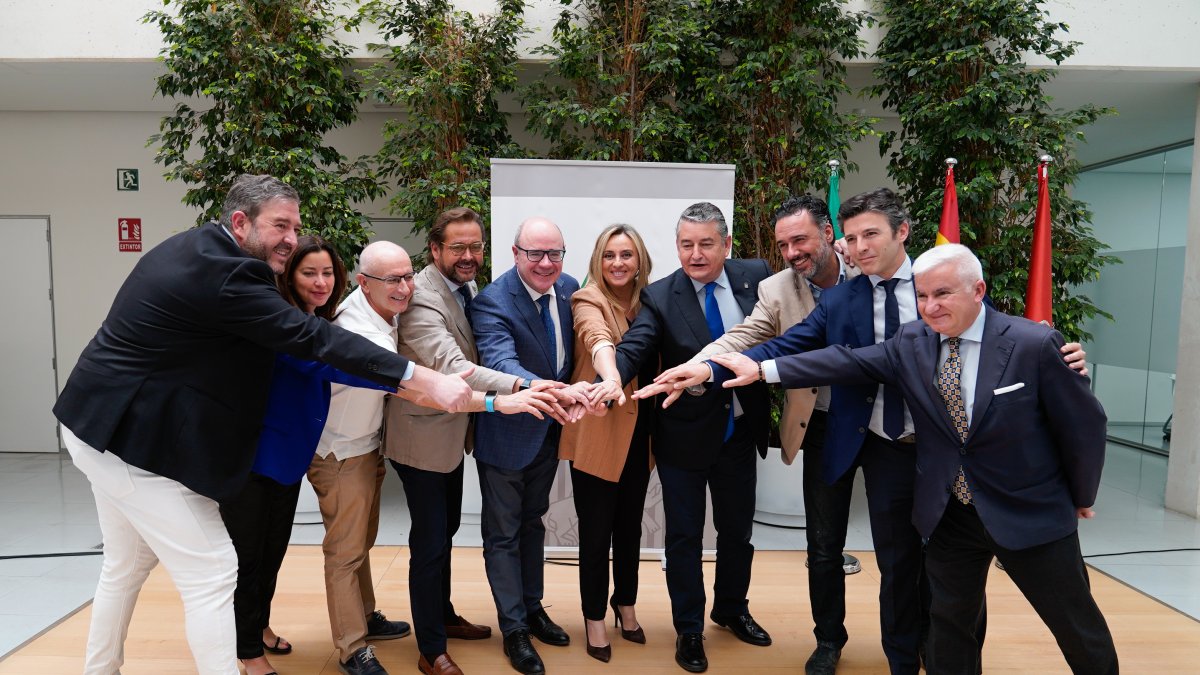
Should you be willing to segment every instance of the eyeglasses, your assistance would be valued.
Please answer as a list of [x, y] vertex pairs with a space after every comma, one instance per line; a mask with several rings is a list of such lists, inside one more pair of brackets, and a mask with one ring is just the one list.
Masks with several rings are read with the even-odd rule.
[[393, 276], [381, 277], [365, 273], [361, 273], [365, 277], [383, 282], [388, 287], [398, 287], [401, 283], [410, 284], [414, 282], [415, 275], [411, 273], [403, 276]]
[[534, 262], [540, 262], [544, 257], [548, 256], [551, 262], [556, 263], [562, 262], [565, 256], [566, 249], [547, 249], [543, 250], [535, 249], [526, 249], [518, 245], [514, 247], [523, 252], [529, 261]]
[[468, 250], [473, 254], [479, 255], [483, 253], [486, 245], [481, 241], [468, 244], [460, 243], [448, 244], [442, 244], [442, 246], [451, 252], [454, 256], [462, 256]]

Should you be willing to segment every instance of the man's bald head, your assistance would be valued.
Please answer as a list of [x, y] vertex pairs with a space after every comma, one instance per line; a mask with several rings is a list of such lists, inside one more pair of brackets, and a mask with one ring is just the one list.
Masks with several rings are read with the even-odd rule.
[[555, 223], [544, 217], [531, 217], [522, 222], [517, 229], [513, 245], [514, 263], [521, 278], [528, 286], [540, 293], [546, 293], [558, 279], [562, 271], [562, 256], [566, 254], [564, 240], [561, 230]]
[[356, 278], [368, 302], [377, 313], [386, 320], [390, 321], [407, 308], [413, 291], [413, 269], [409, 255], [403, 248], [391, 242], [380, 241], [369, 244], [360, 255], [360, 271]]

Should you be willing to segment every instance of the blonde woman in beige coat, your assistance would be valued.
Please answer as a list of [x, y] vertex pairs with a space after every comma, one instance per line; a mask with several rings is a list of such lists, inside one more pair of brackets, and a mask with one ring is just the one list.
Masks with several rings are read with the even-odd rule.
[[[636, 378], [622, 391], [614, 349], [640, 308], [640, 292], [647, 284], [652, 265], [641, 236], [630, 226], [618, 224], [605, 228], [596, 242], [589, 266], [588, 283], [572, 296], [575, 336], [573, 382], [603, 380], [593, 395], [594, 400], [614, 399], [614, 405], [605, 416], [587, 416], [578, 423], [564, 428], [560, 446], [560, 458], [570, 460], [575, 506], [578, 517], [580, 592], [586, 628], [587, 654], [606, 663], [612, 655], [604, 623], [609, 604], [624, 639], [643, 644], [646, 639], [634, 612], [637, 594], [642, 515], [651, 467], [650, 438], [654, 409], [652, 401], [635, 402], [626, 398], [638, 386]], [[609, 547], [612, 551], [613, 594], [609, 597]], [[647, 372], [641, 379], [650, 381], [655, 373]]]

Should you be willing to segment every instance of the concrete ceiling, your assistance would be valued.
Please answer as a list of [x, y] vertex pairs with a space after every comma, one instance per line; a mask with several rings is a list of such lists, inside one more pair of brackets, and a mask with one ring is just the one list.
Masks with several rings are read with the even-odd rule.
[[[1048, 88], [1056, 107], [1069, 108], [1088, 103], [1116, 108], [1118, 114], [1103, 118], [1084, 130], [1087, 141], [1079, 146], [1078, 155], [1084, 166], [1192, 139], [1195, 134], [1197, 100], [1200, 89], [1200, 69], [1171, 71], [1081, 70], [1063, 68]], [[72, 61], [0, 61], [0, 111], [171, 111], [175, 102], [154, 96], [154, 80], [163, 70], [155, 60]], [[851, 86], [860, 87], [870, 82], [870, 65], [855, 64], [850, 71]], [[879, 109], [878, 102], [856, 99], [866, 112], [887, 117], [890, 112]], [[535, 77], [542, 68], [536, 64], [529, 67]], [[363, 110], [379, 111], [367, 103]]]

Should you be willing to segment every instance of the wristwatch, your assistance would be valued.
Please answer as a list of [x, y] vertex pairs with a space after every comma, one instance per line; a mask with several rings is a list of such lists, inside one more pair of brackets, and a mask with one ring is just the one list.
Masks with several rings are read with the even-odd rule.
[[520, 381], [518, 388], [519, 391], [527, 390], [531, 388], [532, 380], [522, 378]]
[[486, 392], [484, 399], [485, 411], [489, 413], [494, 413], [495, 409], [494, 404], [497, 397], [497, 391], [492, 390]]

